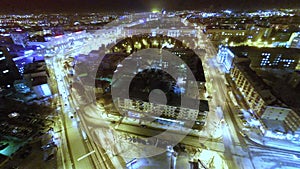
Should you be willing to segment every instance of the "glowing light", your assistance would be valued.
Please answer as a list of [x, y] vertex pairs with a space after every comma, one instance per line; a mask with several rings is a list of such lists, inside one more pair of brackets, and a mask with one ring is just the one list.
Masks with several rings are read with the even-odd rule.
[[173, 48], [174, 46], [174, 45], [167, 42], [166, 41], [163, 45], [162, 43], [162, 48], [166, 47], [169, 48]]
[[9, 70], [4, 70], [3, 72], [4, 74], [9, 72]]
[[60, 38], [64, 36], [62, 35], [58, 35], [58, 36], [53, 37], [55, 38]]
[[76, 121], [74, 119], [72, 122], [72, 126], [76, 128], [78, 127], [78, 125]]
[[160, 44], [156, 41], [158, 40], [154, 40], [152, 44], [155, 46], [158, 46]]
[[159, 10], [154, 8], [153, 10], [152, 8], [152, 13], [159, 13], [160, 11]]
[[142, 43], [145, 45], [148, 45], [147, 41], [144, 39], [142, 39]]
[[19, 113], [15, 112], [12, 113], [7, 116], [10, 118], [11, 118], [19, 116]]
[[141, 44], [139, 42], [135, 42], [134, 47], [138, 49], [141, 49]]
[[51, 95], [51, 91], [48, 85], [49, 84], [45, 84], [41, 85], [41, 88], [44, 94], [44, 96], [50, 96]]

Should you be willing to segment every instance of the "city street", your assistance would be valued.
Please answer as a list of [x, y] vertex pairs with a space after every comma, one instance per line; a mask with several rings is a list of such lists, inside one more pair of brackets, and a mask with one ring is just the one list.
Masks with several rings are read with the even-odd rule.
[[[137, 143], [132, 143], [128, 142], [128, 138], [132, 139], [137, 137], [144, 138], [157, 136], [163, 129], [169, 127], [155, 123], [151, 123], [143, 122], [148, 127], [140, 127], [140, 121], [128, 117], [124, 118], [108, 114], [102, 106], [94, 103], [88, 103], [83, 100], [92, 100], [89, 94], [82, 96], [70, 87], [70, 81], [75, 80], [68, 77], [68, 72], [64, 69], [63, 62], [72, 52], [78, 49], [78, 54], [82, 51], [87, 52], [87, 49], [79, 49], [79, 46], [64, 52], [58, 52], [57, 57], [53, 57], [50, 65], [54, 70], [60, 95], [63, 114], [62, 118], [65, 137], [62, 141], [63, 149], [70, 153], [62, 153], [62, 158], [65, 162], [65, 169], [71, 166], [74, 168], [92, 168], [97, 167], [112, 168], [117, 166], [124, 167], [126, 162], [133, 160], [134, 154], [132, 153], [140, 150], [130, 150], [131, 158], [125, 159], [115, 154], [120, 150]], [[200, 30], [198, 32], [198, 39], [194, 45], [205, 49], [205, 55], [199, 53], [203, 66], [206, 79], [207, 96], [210, 96], [209, 101], [209, 110], [206, 120], [206, 124], [202, 131], [192, 131], [179, 143], [198, 148], [211, 155], [207, 163], [211, 163], [210, 159], [217, 158], [223, 162], [222, 168], [256, 168], [257, 164], [253, 161], [258, 161], [266, 158], [262, 156], [257, 156], [260, 152], [262, 148], [253, 144], [240, 134], [240, 129], [235, 118], [236, 108], [228, 94], [228, 85], [225, 79], [225, 68], [216, 61], [217, 52], [211, 41], [210, 42]], [[147, 163], [149, 168], [154, 160], [159, 156], [155, 156], [152, 158], [144, 158], [129, 167], [133, 168], [138, 167], [139, 163]], [[109, 39], [113, 37], [113, 41], [105, 40], [101, 43], [106, 45], [124, 36], [125, 32], [121, 32], [115, 36], [105, 37]], [[185, 156], [177, 158], [178, 166], [184, 166], [188, 165], [189, 157]], [[120, 148], [113, 144], [119, 134], [123, 144]], [[179, 134], [181, 130], [187, 130], [185, 127], [174, 128], [174, 137]], [[281, 162], [274, 164], [279, 166], [285, 164], [292, 166], [297, 164], [293, 161], [286, 163]], [[167, 145], [172, 145], [172, 137], [163, 138]], [[282, 154], [274, 153], [278, 156], [283, 156], [282, 160], [291, 156], [284, 152]], [[164, 150], [152, 144], [153, 148], [163, 152]], [[192, 157], [199, 160], [201, 153], [198, 155]], [[86, 43], [95, 43], [94, 39]], [[263, 151], [266, 152], [273, 151], [274, 149]], [[114, 124], [117, 120], [118, 124]], [[155, 162], [161, 161], [163, 158]], [[91, 125], [94, 126], [91, 130]]]

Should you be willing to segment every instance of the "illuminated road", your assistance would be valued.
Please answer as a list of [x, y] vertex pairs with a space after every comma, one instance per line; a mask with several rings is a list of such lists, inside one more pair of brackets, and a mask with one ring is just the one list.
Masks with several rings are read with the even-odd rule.
[[[61, 138], [61, 144], [59, 147], [61, 153], [57, 156], [62, 159], [58, 159], [58, 164], [63, 165], [58, 168], [91, 169], [97, 168], [101, 169], [108, 168], [114, 168], [119, 166], [115, 164], [112, 164], [111, 160], [108, 156], [94, 141], [90, 141], [83, 133], [87, 129], [83, 121], [79, 121], [79, 117], [76, 116], [75, 111], [77, 114], [81, 114], [80, 105], [76, 99], [73, 99], [77, 97], [74, 95], [74, 91], [71, 90], [69, 82], [73, 80], [68, 77], [68, 73], [64, 66], [64, 60], [71, 56], [75, 56], [81, 53], [86, 53], [94, 48], [98, 48], [99, 42], [95, 43], [95, 40], [100, 40], [95, 38], [96, 39], [89, 39], [89, 43], [83, 46], [79, 44], [80, 45], [74, 45], [65, 49], [59, 49], [56, 53], [49, 57], [48, 57], [46, 62], [49, 69], [53, 70], [53, 76], [57, 82], [60, 103], [62, 108], [62, 114], [60, 114], [63, 128]], [[95, 45], [89, 45], [90, 43]]]
[[67, 169], [68, 168], [93, 168], [93, 162], [92, 164], [88, 157], [77, 162], [77, 159], [83, 155], [87, 154], [88, 152], [84, 144], [84, 140], [82, 138], [80, 130], [77, 125], [77, 123], [75, 119], [71, 119], [70, 116], [75, 110], [71, 107], [71, 104], [69, 100], [69, 93], [68, 86], [65, 85], [65, 77], [62, 66], [60, 61], [62, 56], [58, 53], [57, 57], [53, 57], [52, 64], [57, 82], [58, 84], [58, 90], [60, 95], [62, 108], [63, 108], [63, 114], [61, 114], [62, 118], [64, 133], [66, 136], [65, 144], [67, 145], [68, 154], [65, 154], [70, 157], [70, 162], [65, 164]]
[[[206, 73], [207, 82], [211, 82], [209, 89], [213, 98], [211, 106], [214, 110], [214, 106], [218, 106], [222, 107], [224, 120], [226, 121], [227, 126], [223, 126], [223, 141], [225, 148], [225, 156], [229, 164], [229, 168], [264, 168], [269, 165], [268, 163], [275, 159], [277, 160], [272, 167], [280, 167], [287, 163], [289, 163], [285, 165], [292, 168], [300, 164], [298, 160], [291, 159], [291, 154], [298, 154], [297, 152], [293, 152], [285, 150], [279, 150], [275, 148], [266, 147], [255, 144], [247, 138], [241, 136], [239, 133], [240, 128], [236, 120], [236, 116], [238, 109], [236, 109], [233, 103], [230, 98], [227, 94], [228, 90], [227, 91], [226, 83], [223, 72], [224, 70], [224, 66], [216, 62], [217, 52], [213, 46], [212, 42], [206, 38], [204, 34], [200, 34], [201, 39], [202, 38], [201, 42], [205, 42], [206, 55], [204, 58], [204, 66]], [[240, 145], [243, 150], [245, 157], [241, 158], [236, 156], [231, 156], [240, 150]], [[259, 156], [263, 151], [263, 157]], [[269, 161], [264, 163], [264, 160]]]
[[[120, 32], [108, 34], [100, 33], [93, 38], [89, 39], [85, 46], [78, 46], [56, 53], [50, 60], [49, 67], [53, 69], [58, 85], [63, 114], [62, 119], [64, 129], [63, 133], [67, 137], [61, 141], [63, 150], [62, 154], [62, 158], [65, 162], [61, 168], [89, 169], [90, 168], [123, 168], [125, 165], [124, 160], [118, 156], [115, 156], [113, 152], [106, 152], [100, 147], [107, 142], [113, 141], [114, 138], [110, 136], [110, 130], [113, 130], [124, 135], [128, 135], [145, 137], [156, 136], [164, 127], [157, 124], [146, 124], [148, 128], [141, 128], [138, 121], [128, 118], [122, 119], [122, 124], [112, 124], [111, 121], [118, 121], [122, 118], [112, 115], [108, 115], [100, 105], [85, 102], [82, 100], [91, 100], [91, 96], [84, 96], [90, 99], [84, 99], [74, 90], [69, 87], [69, 82], [74, 79], [69, 78], [63, 64], [67, 57], [82, 53], [86, 54], [90, 51], [98, 48], [103, 44], [105, 45], [113, 43], [118, 39], [125, 36], [120, 26]], [[214, 152], [216, 152], [224, 155], [224, 159], [229, 169], [242, 168], [248, 169], [257, 168], [251, 161], [260, 156], [266, 156], [270, 153], [278, 158], [283, 157], [281, 161], [273, 165], [281, 167], [283, 159], [287, 159], [291, 156], [286, 151], [281, 153], [272, 153], [273, 149], [264, 150], [260, 147], [254, 145], [239, 134], [239, 127], [233, 115], [236, 110], [229, 98], [225, 79], [223, 71], [224, 67], [216, 62], [216, 51], [212, 44], [205, 36], [202, 32], [198, 31], [198, 44], [195, 46], [204, 47], [206, 51], [206, 55], [200, 55], [205, 73], [207, 89], [208, 95], [212, 97], [209, 102], [210, 113], [208, 113], [206, 126], [202, 132], [193, 131], [180, 142], [183, 144], [201, 148]], [[92, 138], [93, 132], [99, 132], [101, 137], [96, 143]], [[285, 162], [296, 166], [297, 162], [290, 160]], [[91, 124], [99, 128], [91, 131]], [[169, 138], [164, 138], [171, 144], [172, 140]], [[185, 130], [181, 128], [177, 128], [178, 131]], [[202, 145], [206, 145], [205, 149]], [[88, 137], [85, 136], [85, 132]]]
[[[216, 139], [219, 137], [215, 138], [215, 132], [208, 132], [211, 131], [217, 131], [216, 128], [223, 128], [220, 126], [220, 122], [223, 118], [222, 110], [225, 106], [226, 92], [225, 80], [223, 76], [217, 73], [217, 66], [213, 63], [211, 58], [214, 56], [212, 53], [216, 53], [213, 48], [209, 48], [210, 54], [207, 54], [203, 61], [204, 64], [210, 66], [204, 66], [204, 69], [210, 68], [206, 77], [212, 81], [210, 81], [211, 85], [209, 91], [213, 98], [210, 104], [210, 110], [212, 110], [207, 117], [209, 120], [206, 127], [205, 126], [205, 131], [210, 134], [204, 137], [203, 141], [210, 150], [214, 150], [220, 152], [224, 152], [224, 148], [225, 150], [225, 158], [230, 161], [229, 166], [231, 168], [236, 168], [232, 158], [232, 145], [233, 145], [230, 133], [229, 131], [225, 132], [219, 131], [219, 133], [223, 133], [223, 138], [225, 142], [225, 147], [222, 143], [216, 142], [211, 142], [207, 139]], [[125, 121], [127, 120], [123, 120], [123, 124], [120, 125], [118, 129], [124, 132], [140, 135], [143, 135], [143, 131], [145, 132], [146, 129], [139, 130], [139, 127], [133, 126], [135, 124], [124, 124], [129, 122]], [[99, 124], [99, 120], [104, 122], [106, 119], [100, 115], [94, 113], [98, 111], [94, 106], [89, 108], [88, 108], [84, 111], [85, 115], [92, 117], [89, 122], [94, 121], [95, 124]], [[198, 147], [200, 146], [199, 140], [203, 140], [201, 138], [188, 136], [182, 142], [182, 143]], [[216, 110], [217, 106], [221, 108], [221, 112], [217, 112]], [[154, 129], [153, 132], [148, 132], [153, 136], [151, 133], [157, 134]], [[122, 128], [123, 125], [126, 125], [126, 127]], [[130, 130], [124, 130], [128, 128]], [[226, 126], [225, 129], [228, 130]], [[242, 154], [238, 156], [243, 156]], [[215, 125], [218, 124], [219, 126]]]
[[[210, 104], [210, 110], [213, 110], [209, 113], [216, 115], [210, 118], [216, 121], [216, 123], [224, 118], [225, 122], [217, 124], [222, 125], [223, 132], [222, 130], [223, 135], [222, 135], [224, 147], [224, 154], [227, 164], [229, 168], [238, 168], [233, 158], [233, 153], [236, 153], [236, 149], [235, 142], [239, 144], [238, 140], [233, 140], [231, 133], [236, 133], [234, 128], [230, 124], [231, 120], [228, 116], [229, 111], [226, 111], [228, 108], [226, 103], [227, 93], [226, 83], [224, 74], [219, 73], [222, 71], [222, 67], [221, 67], [215, 63], [215, 58], [217, 53], [209, 40], [205, 36], [200, 30], [198, 36], [200, 40], [202, 38], [201, 42], [207, 42], [203, 45], [205, 46], [206, 54], [204, 58], [202, 56], [203, 65], [206, 77], [208, 84], [208, 92], [212, 97], [212, 101], [208, 104]], [[211, 122], [207, 124], [212, 124]]]

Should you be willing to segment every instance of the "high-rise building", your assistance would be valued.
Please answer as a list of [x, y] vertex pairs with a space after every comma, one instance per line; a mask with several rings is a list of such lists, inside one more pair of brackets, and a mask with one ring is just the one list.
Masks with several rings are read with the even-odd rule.
[[8, 89], [13, 87], [14, 85], [14, 81], [17, 80], [21, 79], [21, 77], [15, 64], [12, 58], [7, 49], [8, 48], [2, 47], [0, 47], [0, 88], [3, 89]]
[[255, 68], [253, 69], [260, 68], [283, 69], [294, 70], [299, 70], [300, 68], [300, 60], [299, 49], [279, 48], [263, 48], [244, 46], [233, 47], [229, 47], [221, 46], [219, 49], [218, 56], [218, 60], [221, 64], [222, 62], [228, 70], [232, 67], [233, 62], [234, 58], [249, 58], [251, 61], [250, 67]]

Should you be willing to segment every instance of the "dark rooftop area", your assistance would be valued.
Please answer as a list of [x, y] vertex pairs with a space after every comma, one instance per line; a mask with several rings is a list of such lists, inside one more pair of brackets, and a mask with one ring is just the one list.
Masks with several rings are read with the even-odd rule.
[[[239, 57], [242, 57], [261, 56], [260, 53], [262, 52], [279, 53], [283, 55], [295, 55], [299, 57], [300, 57], [300, 49], [292, 48], [270, 48], [264, 47], [260, 48], [251, 46], [237, 46], [235, 47], [228, 47], [229, 49]], [[257, 55], [258, 54], [260, 55]]]

